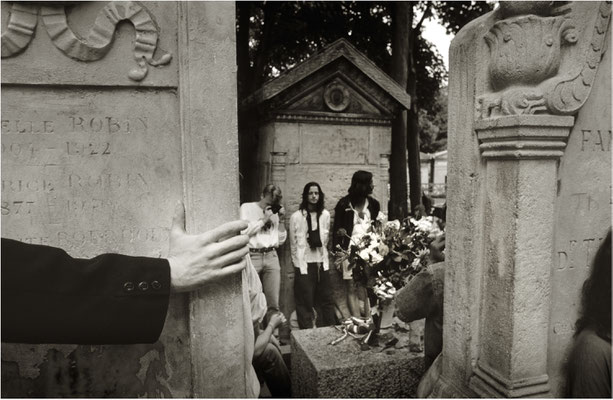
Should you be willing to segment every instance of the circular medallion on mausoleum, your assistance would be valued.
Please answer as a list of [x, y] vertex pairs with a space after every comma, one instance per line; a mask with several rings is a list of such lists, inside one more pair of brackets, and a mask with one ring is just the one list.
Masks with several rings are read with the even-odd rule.
[[341, 112], [345, 110], [349, 105], [350, 99], [349, 95], [349, 91], [344, 86], [340, 84], [335, 82], [330, 84], [325, 88], [324, 95], [324, 101], [328, 108], [333, 111], [337, 112]]

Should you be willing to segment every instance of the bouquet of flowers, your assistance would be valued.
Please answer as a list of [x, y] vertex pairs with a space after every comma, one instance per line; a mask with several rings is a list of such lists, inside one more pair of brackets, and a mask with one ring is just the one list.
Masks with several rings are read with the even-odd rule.
[[[376, 295], [376, 302], [392, 299], [396, 291], [404, 286], [418, 273], [428, 265], [429, 244], [442, 232], [431, 217], [423, 217], [418, 220], [411, 218], [406, 219], [401, 222], [397, 220], [387, 222], [373, 221], [361, 236], [351, 238], [348, 249], [337, 248], [335, 252], [335, 264], [338, 266], [345, 262], [349, 264], [354, 280], [367, 288], [369, 295]], [[341, 229], [340, 234], [348, 235]]]

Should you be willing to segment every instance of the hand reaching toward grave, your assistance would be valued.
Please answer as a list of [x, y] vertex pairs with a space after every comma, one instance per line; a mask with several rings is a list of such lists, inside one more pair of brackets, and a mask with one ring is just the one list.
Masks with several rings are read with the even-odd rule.
[[207, 283], [240, 271], [247, 265], [244, 257], [248, 252], [247, 244], [249, 239], [247, 235], [241, 235], [240, 232], [248, 227], [247, 222], [239, 220], [226, 223], [209, 231], [195, 235], [187, 234], [185, 230], [185, 211], [183, 203], [179, 202], [176, 206], [170, 234], [170, 247], [168, 261], [170, 265], [171, 285], [172, 292], [185, 292], [195, 290]]

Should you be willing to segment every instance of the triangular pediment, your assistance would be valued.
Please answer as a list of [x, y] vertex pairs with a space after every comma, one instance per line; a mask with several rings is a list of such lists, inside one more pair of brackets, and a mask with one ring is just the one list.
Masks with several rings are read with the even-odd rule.
[[346, 77], [339, 74], [323, 82], [319, 82], [303, 92], [296, 95], [289, 99], [283, 104], [279, 104], [277, 109], [279, 113], [318, 113], [335, 114], [340, 113], [365, 118], [388, 117], [392, 115], [393, 110], [387, 109], [385, 105], [379, 103], [360, 88], [354, 84]]
[[410, 107], [410, 98], [404, 90], [370, 60], [344, 39], [340, 39], [328, 46], [305, 61], [266, 83], [243, 102], [241, 106], [242, 110], [256, 109], [260, 115], [266, 115], [273, 118], [292, 118], [299, 115], [301, 119], [311, 116], [316, 119], [321, 118], [333, 118], [390, 121], [400, 110]]

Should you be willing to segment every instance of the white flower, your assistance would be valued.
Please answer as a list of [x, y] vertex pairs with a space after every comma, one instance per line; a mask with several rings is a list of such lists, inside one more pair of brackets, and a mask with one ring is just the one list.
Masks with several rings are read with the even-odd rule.
[[415, 225], [417, 229], [422, 232], [427, 234], [431, 238], [433, 238], [441, 232], [437, 224], [433, 220], [431, 216], [427, 217], [424, 217], [418, 220], [412, 218], [410, 219], [411, 223]]
[[380, 245], [379, 243], [378, 251], [383, 257], [389, 254], [389, 248], [385, 243], [381, 243]]
[[383, 258], [379, 253], [375, 252], [371, 252], [370, 254], [374, 263], [378, 263], [384, 260], [383, 259]]
[[397, 230], [400, 229], [400, 221], [398, 220], [394, 220], [392, 221], [388, 221], [385, 226], [387, 227], [385, 228], [393, 228]]
[[370, 261], [369, 253], [368, 249], [362, 249], [358, 254], [359, 257], [365, 261]]
[[420, 250], [416, 253], [416, 257], [420, 259], [421, 259], [430, 254], [430, 250], [426, 248]]

